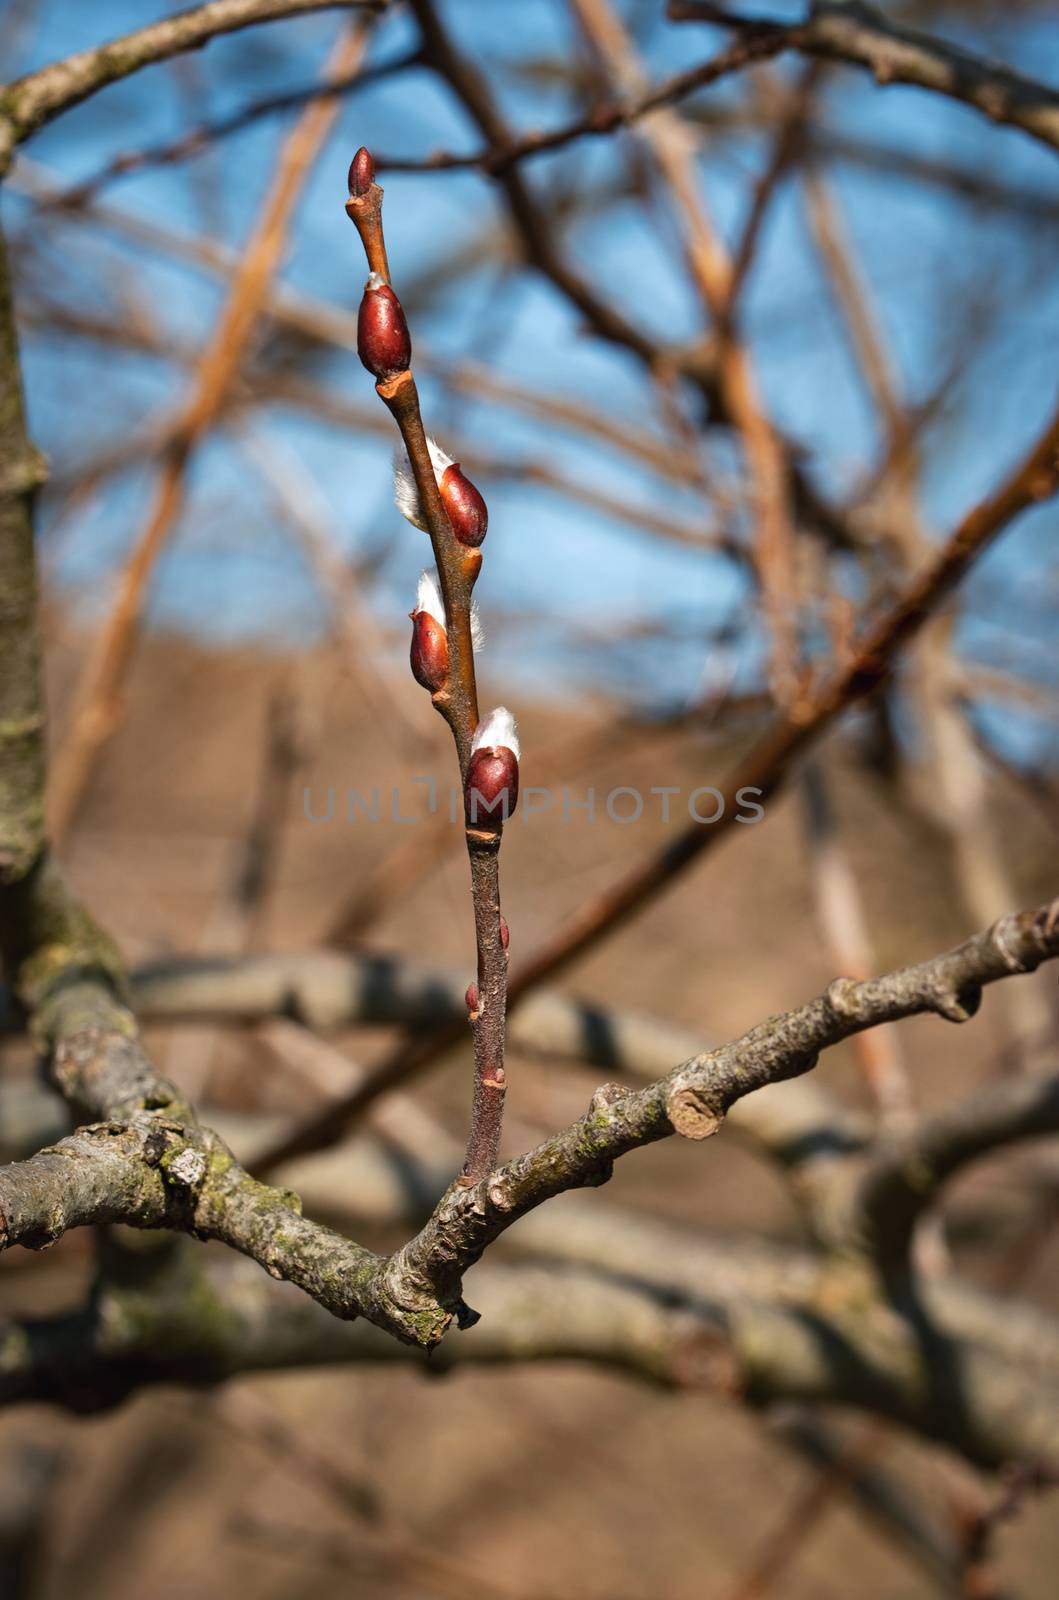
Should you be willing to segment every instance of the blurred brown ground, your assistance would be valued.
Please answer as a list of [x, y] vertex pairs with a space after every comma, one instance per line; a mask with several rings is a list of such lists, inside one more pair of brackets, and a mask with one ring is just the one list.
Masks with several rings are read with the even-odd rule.
[[[605, 1372], [548, 1366], [432, 1379], [416, 1371], [349, 1370], [248, 1380], [304, 1437], [369, 1482], [397, 1532], [528, 1595], [723, 1600], [812, 1476], [760, 1419], [721, 1399], [662, 1394]], [[440, 720], [401, 678], [394, 690], [425, 742], [418, 748], [377, 713], [364, 716], [328, 648], [289, 658], [244, 650], [208, 652], [176, 639], [145, 645], [132, 682], [127, 723], [108, 752], [66, 855], [74, 882], [134, 959], [203, 948], [253, 808], [268, 700], [280, 685], [294, 693], [308, 762], [296, 779], [260, 943], [294, 950], [316, 942], [362, 873], [412, 830], [341, 820], [345, 789], [416, 792], [411, 776], [432, 770], [448, 782], [451, 756]], [[232, 1520], [248, 1512], [292, 1529], [358, 1533], [302, 1471], [211, 1420], [203, 1397], [157, 1393], [104, 1417], [72, 1420], [38, 1407], [0, 1419], [0, 1468], [16, 1471], [19, 1440], [56, 1440], [64, 1450], [39, 1600], [159, 1600], [429, 1594], [423, 1582], [359, 1577], [327, 1566], [310, 1541], [282, 1554], [235, 1534]], [[566, 987], [601, 1001], [652, 1010], [716, 1041], [816, 992], [834, 975], [815, 927], [797, 795], [786, 795], [759, 826], [736, 829], [695, 872], [565, 979]], [[845, 840], [867, 905], [879, 968], [925, 956], [969, 932], [957, 905], [942, 838], [887, 785], [833, 746], [828, 753]], [[673, 1140], [625, 1160], [604, 1197], [712, 1230], [797, 1238], [797, 1222], [778, 1179], [723, 1135], [704, 1149]], [[666, 833], [654, 804], [635, 827], [543, 818], [509, 827], [502, 864], [514, 953], [534, 947], [563, 915]], [[937, 1587], [837, 1495], [772, 1593], [796, 1600], [917, 1600]], [[369, 944], [450, 968], [468, 962], [472, 921], [457, 830], [443, 865], [371, 929]], [[900, 1037], [919, 1105], [937, 1104], [996, 1071], [1005, 1036], [995, 991], [966, 1029], [926, 1019], [903, 1024]], [[725, 746], [685, 732], [642, 743], [567, 779], [573, 789], [716, 783], [730, 764]], [[522, 1142], [582, 1111], [593, 1084], [585, 1071], [518, 1058], [512, 1063], [508, 1143]], [[1016, 787], [997, 780], [992, 796], [1022, 901], [1054, 892], [1055, 833], [1039, 809]], [[1029, 1504], [998, 1539], [1002, 1573], [1015, 1595], [1051, 1597], [1059, 1558], [1054, 1498]], [[213, 1102], [297, 1110], [304, 1092], [236, 1034], [218, 1037], [210, 1088]], [[2, 1278], [9, 1307], [53, 1305], [75, 1298], [88, 1260], [85, 1238], [69, 1238], [45, 1258], [5, 1257]], [[944, 1516], [946, 1485], [936, 1453], [895, 1434], [886, 1459], [921, 1502]], [[569, 713], [515, 701], [524, 742], [523, 784], [534, 784], [534, 752], [577, 723]], [[467, 1098], [465, 1062], [453, 1058], [418, 1091], [459, 1132]], [[1018, 1194], [1018, 1166], [1011, 1159], [983, 1164], [960, 1189]], [[833, 1091], [855, 1101], [863, 1094], [848, 1050], [838, 1049], [818, 1069]], [[1055, 1241], [1037, 1257], [1025, 1293], [1059, 1307]], [[54, 649], [51, 698], [60, 727], [73, 652]], [[301, 814], [305, 785], [321, 808], [329, 784], [336, 789], [336, 820], [313, 826]], [[370, 1060], [385, 1039], [362, 1031], [337, 1039], [354, 1059]], [[989, 1282], [998, 1253], [965, 1249], [959, 1269]], [[167, 1071], [173, 1036], [156, 1029], [150, 1039]], [[588, 734], [608, 712], [603, 704], [582, 722]]]

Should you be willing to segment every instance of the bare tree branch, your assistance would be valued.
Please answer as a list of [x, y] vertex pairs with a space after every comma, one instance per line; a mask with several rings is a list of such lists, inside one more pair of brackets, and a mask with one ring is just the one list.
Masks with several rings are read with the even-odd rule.
[[[802, 52], [868, 69], [881, 86], [897, 83], [924, 88], [971, 106], [996, 123], [1016, 127], [1053, 148], [1059, 148], [1059, 91], [937, 38], [902, 26], [860, 0], [815, 0], [805, 21], [789, 29], [789, 44]], [[770, 25], [772, 19], [735, 14], [725, 7], [694, 0], [670, 0], [668, 14], [673, 21], [702, 21], [753, 32]]]
[[[741, 1398], [756, 1405], [788, 1400], [851, 1405], [880, 1414], [960, 1450], [968, 1459], [988, 1468], [1026, 1457], [1052, 1461], [1059, 1453], [1059, 1389], [1017, 1362], [984, 1345], [938, 1336], [932, 1370], [910, 1337], [875, 1338], [869, 1319], [796, 1304], [771, 1304], [734, 1295], [705, 1306], [595, 1272], [551, 1267], [489, 1267], [475, 1278], [483, 1319], [457, 1341], [448, 1341], [430, 1357], [430, 1370], [531, 1361], [576, 1360], [610, 1366], [656, 1385]], [[179, 1254], [142, 1288], [107, 1282], [96, 1300], [72, 1315], [0, 1329], [0, 1403], [46, 1399], [79, 1410], [100, 1409], [153, 1382], [213, 1384], [240, 1372], [345, 1363], [423, 1362], [424, 1356], [364, 1323], [338, 1322], [310, 1300], [270, 1283], [237, 1261], [210, 1265], [191, 1296]], [[958, 1362], [963, 1388], [962, 1404], [948, 1404], [947, 1379]]]
[[864, 983], [839, 978], [818, 1000], [760, 1025], [737, 1041], [684, 1063], [650, 1088], [626, 1093], [611, 1086], [598, 1090], [585, 1117], [496, 1172], [473, 1189], [450, 1188], [427, 1226], [393, 1258], [399, 1276], [419, 1286], [421, 1304], [457, 1301], [463, 1273], [514, 1221], [558, 1193], [607, 1181], [616, 1157], [675, 1132], [697, 1140], [717, 1132], [730, 1105], [756, 1089], [810, 1071], [823, 1049], [867, 1027], [930, 1011], [951, 1021], [966, 1021], [978, 1007], [982, 985], [1017, 972], [1028, 972], [1059, 952], [1059, 904], [1058, 900], [1035, 911], [1011, 915], [942, 957]]
[[943, 1185], [969, 1162], [1016, 1142], [1059, 1132], [1059, 1075], [1027, 1073], [1002, 1080], [924, 1120], [903, 1137], [883, 1147], [868, 1164], [855, 1198], [856, 1223], [867, 1246], [888, 1271], [904, 1267], [917, 1222], [935, 1201]]
[[390, 0], [210, 0], [206, 4], [172, 15], [121, 37], [46, 66], [10, 84], [0, 95], [0, 174], [6, 168], [13, 148], [55, 117], [105, 87], [149, 65], [208, 44], [211, 39], [259, 23], [322, 10], [358, 8], [375, 12], [385, 10]]
[[[1059, 483], [1059, 407], [1030, 450], [998, 488], [965, 516], [939, 554], [915, 577], [860, 641], [852, 654], [817, 691], [810, 704], [778, 722], [743, 759], [719, 793], [724, 802], [717, 820], [709, 827], [693, 822], [664, 848], [637, 865], [568, 919], [561, 932], [538, 949], [512, 976], [508, 989], [509, 1007], [607, 937], [717, 843], [734, 825], [744, 793], [764, 802], [783, 786], [798, 757], [813, 746], [846, 710], [886, 680], [902, 647], [912, 640], [980, 556], [1019, 513], [1055, 493]], [[432, 1041], [414, 1040], [404, 1046], [351, 1095], [310, 1116], [267, 1156], [270, 1165], [326, 1146], [377, 1096], [417, 1075], [459, 1036], [446, 1028]]]

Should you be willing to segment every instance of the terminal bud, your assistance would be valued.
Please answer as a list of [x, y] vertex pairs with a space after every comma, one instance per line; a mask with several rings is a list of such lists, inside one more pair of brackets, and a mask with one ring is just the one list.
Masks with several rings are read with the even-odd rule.
[[351, 199], [360, 199], [369, 191], [375, 180], [374, 162], [367, 148], [362, 146], [358, 149], [349, 166], [347, 180], [348, 192]]

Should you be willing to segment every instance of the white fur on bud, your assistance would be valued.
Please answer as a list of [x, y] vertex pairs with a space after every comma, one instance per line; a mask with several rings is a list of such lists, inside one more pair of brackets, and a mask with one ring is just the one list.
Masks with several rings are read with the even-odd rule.
[[[415, 613], [424, 612], [433, 618], [443, 630], [447, 628], [447, 622], [437, 569], [433, 568], [422, 571], [417, 586]], [[475, 651], [481, 650], [484, 644], [484, 633], [476, 603], [472, 601], [470, 612], [470, 623], [472, 646]]]
[[481, 748], [509, 748], [517, 760], [520, 756], [520, 746], [514, 717], [508, 709], [501, 706], [492, 710], [484, 720], [478, 724], [472, 743], [472, 753]]
[[[409, 460], [404, 450], [399, 450], [394, 456], [394, 497], [397, 508], [412, 525], [424, 531], [429, 531], [421, 506], [418, 490]], [[438, 482], [453, 461], [437, 444], [434, 439], [427, 437], [427, 443], [435, 476]]]
[[415, 609], [416, 613], [424, 612], [431, 616], [442, 628], [446, 628], [446, 616], [439, 586], [437, 568], [424, 570], [418, 580]]

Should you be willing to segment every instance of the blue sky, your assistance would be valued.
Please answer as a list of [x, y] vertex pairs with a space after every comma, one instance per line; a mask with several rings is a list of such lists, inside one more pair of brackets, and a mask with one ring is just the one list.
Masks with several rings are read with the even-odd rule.
[[[821, 124], [887, 150], [940, 159], [1055, 203], [1054, 219], [1027, 223], [909, 180], [838, 161], [827, 171], [907, 398], [926, 398], [965, 345], [979, 348], [928, 451], [924, 489], [927, 523], [940, 534], [1023, 450], [1055, 400], [1059, 165], [1053, 152], [938, 98], [841, 71], [826, 84]], [[664, 543], [602, 514], [506, 476], [485, 484], [492, 522], [480, 592], [486, 615], [524, 608], [542, 620], [513, 630], [490, 668], [542, 689], [610, 687], [669, 702], [695, 690], [713, 632], [752, 611], [743, 578], [728, 560]], [[152, 584], [150, 621], [227, 638], [308, 641], [326, 625], [326, 606], [243, 449], [222, 434], [197, 457], [188, 508]], [[800, 189], [792, 184], [774, 202], [748, 289], [745, 326], [773, 416], [804, 448], [815, 479], [832, 496], [852, 487], [878, 454], [878, 429], [839, 330], [807, 233]], [[415, 341], [439, 360], [480, 359], [521, 382], [604, 408], [633, 427], [663, 435], [655, 399], [635, 358], [584, 334], [576, 314], [542, 278], [487, 262], [411, 305]], [[326, 13], [219, 40], [179, 67], [161, 66], [108, 89], [33, 138], [25, 155], [65, 183], [90, 176], [116, 152], [177, 136], [193, 117], [220, 118], [256, 98], [312, 80], [340, 22]], [[345, 165], [359, 142], [397, 158], [476, 148], [477, 136], [443, 85], [420, 69], [367, 86], [349, 99], [300, 203], [282, 282], [351, 310], [359, 299], [364, 263], [343, 209]], [[301, 461], [330, 510], [334, 538], [351, 558], [380, 554], [373, 603], [381, 616], [403, 617], [423, 556], [423, 537], [401, 523], [389, 503], [390, 444], [378, 434], [335, 429], [288, 408], [271, 407], [254, 422], [262, 436]], [[53, 462], [67, 468], [177, 404], [186, 379], [168, 363], [71, 339], [28, 338], [25, 369], [34, 432]], [[142, 302], [166, 333], [197, 346], [207, 335], [223, 292], [217, 277], [179, 267], [101, 230], [51, 224], [28, 280], [84, 309]], [[636, 322], [668, 339], [694, 337], [702, 322], [661, 209], [629, 195], [589, 206], [565, 240], [581, 271]], [[999, 664], [1009, 661], [1054, 687], [1054, 636], [1059, 587], [1053, 508], [1022, 520], [977, 570], [961, 627], [963, 648]], [[199, 159], [122, 178], [103, 197], [124, 211], [240, 248], [264, 194], [287, 116], [263, 119]], [[563, 121], [579, 104], [547, 63], [571, 63], [579, 50], [562, 0], [454, 0], [444, 9], [461, 44], [485, 67], [511, 121], [523, 129]], [[427, 376], [421, 384], [428, 421], [444, 440], [446, 424], [488, 455], [516, 463], [544, 460], [590, 488], [706, 526], [701, 495], [646, 474], [623, 455], [490, 404], [452, 398]], [[504, 220], [490, 183], [474, 174], [384, 174], [389, 255], [398, 289], [443, 268], [457, 242]], [[50, 539], [54, 580], [88, 617], [107, 604], [110, 575], [140, 525], [151, 481], [145, 469], [118, 477]], [[22, 71], [175, 9], [138, 0], [45, 1], [19, 46]], [[736, 236], [766, 143], [749, 136], [707, 138], [701, 162], [704, 191], [728, 240]], [[620, 189], [633, 146], [627, 138], [583, 141], [526, 168], [535, 188]], [[943, 13], [936, 27], [1050, 80], [1059, 78], [1059, 50], [1042, 21], [1003, 19], [986, 31]], [[710, 54], [722, 40], [714, 30], [654, 24], [643, 35], [649, 72], [660, 78]], [[600, 654], [575, 643], [561, 622], [594, 632], [612, 620], [675, 628], [675, 639], [638, 641]], [[319, 381], [360, 406], [376, 402], [356, 358], [340, 351], [320, 358]], [[384, 63], [414, 43], [414, 27], [400, 8], [378, 25], [368, 60]], [[1006, 713], [994, 732], [1023, 749], [1055, 740], [1047, 722]], [[33, 227], [33, 211], [15, 191], [3, 201], [12, 236]], [[749, 679], [760, 656], [758, 634], [743, 627], [738, 658]], [[697, 96], [692, 105], [732, 104], [744, 90], [738, 82]], [[620, 5], [632, 21], [658, 16], [661, 6]], [[714, 446], [708, 465], [723, 475], [732, 454]]]

